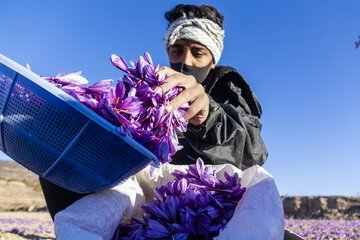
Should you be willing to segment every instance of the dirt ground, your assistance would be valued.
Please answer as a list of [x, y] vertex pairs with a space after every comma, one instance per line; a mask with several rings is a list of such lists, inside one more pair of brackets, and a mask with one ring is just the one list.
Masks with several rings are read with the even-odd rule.
[[0, 161], [0, 240], [8, 240], [31, 239], [35, 240], [46, 239], [55, 239], [52, 220], [47, 210], [45, 202], [38, 179], [38, 176], [23, 167], [17, 163], [12, 161]]

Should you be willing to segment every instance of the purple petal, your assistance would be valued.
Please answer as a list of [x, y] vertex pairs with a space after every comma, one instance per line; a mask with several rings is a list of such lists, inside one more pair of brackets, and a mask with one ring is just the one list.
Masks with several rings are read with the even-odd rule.
[[167, 216], [165, 212], [158, 207], [154, 205], [153, 204], [150, 208], [150, 206], [145, 205], [144, 204], [143, 209], [150, 213], [156, 218], [160, 220], [170, 221], [168, 220], [170, 220], [168, 216]]
[[120, 109], [121, 107], [122, 111], [127, 113], [135, 117], [139, 114], [142, 109], [141, 104], [141, 102], [139, 102], [137, 97], [129, 97], [125, 99], [124, 99], [122, 103], [121, 104]]
[[170, 238], [170, 234], [169, 229], [168, 229], [164, 226], [158, 222], [152, 219], [150, 219], [148, 223], [148, 231], [146, 232], [146, 236], [152, 239], [161, 238], [171, 239]]
[[177, 233], [178, 234], [174, 234], [172, 237], [173, 240], [186, 240], [188, 239], [188, 235], [190, 234], [186, 233]]
[[136, 65], [137, 76], [141, 78], [143, 77], [144, 71], [143, 73], [143, 69], [145, 65], [145, 63], [144, 58], [140, 56]]
[[88, 88], [88, 90], [95, 92], [101, 92], [106, 93], [110, 91], [110, 83], [114, 80], [110, 79], [106, 79], [108, 80], [102, 80], [97, 82], [93, 85]]
[[144, 53], [144, 58], [148, 64], [153, 65], [153, 62], [151, 57], [149, 53], [147, 52]]
[[120, 100], [122, 100], [124, 97], [126, 88], [125, 90], [125, 86], [123, 81], [122, 81], [120, 81], [116, 84], [115, 93], [117, 101]]
[[111, 57], [111, 61], [114, 66], [123, 71], [127, 73], [129, 73], [129, 68], [124, 59], [114, 54], [112, 54]]
[[55, 78], [59, 83], [65, 83], [84, 84], [88, 84], [88, 80], [80, 75], [82, 73], [80, 72], [76, 72], [74, 73], [67, 73]]
[[166, 199], [166, 203], [167, 209], [170, 215], [171, 220], [175, 222], [177, 220], [178, 210], [179, 201], [178, 197], [174, 196], [170, 196]]
[[116, 115], [112, 109], [109, 105], [109, 103], [108, 99], [104, 98], [100, 100], [98, 106], [98, 113], [110, 122], [114, 124], [115, 125], [119, 125], [119, 120]]
[[182, 178], [178, 183], [177, 187], [177, 191], [181, 193], [179, 194], [184, 194], [186, 192], [188, 185], [187, 180], [184, 178]]

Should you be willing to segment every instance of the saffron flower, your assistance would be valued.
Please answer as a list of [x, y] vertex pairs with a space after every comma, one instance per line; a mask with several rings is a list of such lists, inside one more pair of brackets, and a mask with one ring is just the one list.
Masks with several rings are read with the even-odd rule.
[[225, 227], [233, 215], [236, 205], [242, 197], [246, 189], [241, 186], [239, 177], [237, 173], [231, 176], [227, 173], [224, 174], [224, 180], [217, 179], [215, 172], [211, 172], [204, 164], [202, 160], [198, 159], [195, 165], [191, 165], [186, 172], [177, 171], [173, 172], [174, 180], [156, 189], [154, 195], [154, 199], [152, 203], [142, 205], [144, 212], [141, 220], [133, 218], [127, 223], [121, 223], [116, 230], [112, 240], [125, 239], [211, 239], [218, 236], [220, 231]]

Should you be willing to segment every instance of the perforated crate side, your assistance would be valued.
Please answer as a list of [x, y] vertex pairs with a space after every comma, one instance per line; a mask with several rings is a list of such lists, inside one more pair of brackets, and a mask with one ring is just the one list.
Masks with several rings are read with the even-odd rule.
[[45, 178], [51, 182], [68, 190], [80, 193], [87, 193], [94, 192], [95, 190], [104, 188], [107, 184], [103, 182], [98, 181], [92, 177], [86, 174], [86, 172], [79, 171], [79, 168], [75, 165], [68, 161], [61, 161], [57, 166], [51, 174]]
[[3, 140], [3, 132], [2, 128], [3, 114], [4, 109], [13, 80], [13, 79], [16, 75], [16, 72], [4, 65], [5, 64], [0, 63], [0, 150], [4, 152], [5, 152]]
[[[25, 77], [21, 75], [17, 75], [16, 81], [9, 96], [6, 108], [3, 114], [3, 127], [16, 134], [22, 139], [22, 145], [19, 150], [12, 147], [15, 137], [9, 138], [4, 134], [2, 140], [5, 146], [5, 153], [22, 165], [40, 175], [47, 171], [42, 166], [51, 166], [56, 160], [71, 142], [85, 124], [87, 120], [85, 117], [79, 114], [68, 105], [64, 104], [60, 100]], [[41, 162], [46, 160], [45, 158], [39, 161], [36, 157], [40, 154], [36, 153], [32, 154], [34, 150], [34, 146], [38, 146], [35, 148], [41, 148], [44, 153], [53, 156], [48, 158], [48, 163], [44, 164]], [[30, 155], [35, 157], [31, 160]]]
[[45, 151], [44, 146], [38, 144], [27, 140], [26, 134], [20, 134], [19, 131], [13, 131], [15, 129], [5, 123], [3, 131], [4, 131], [5, 147], [7, 150], [7, 154], [17, 162], [36, 173], [40, 175], [44, 173], [51, 165], [57, 158], [57, 153], [49, 151]]
[[0, 68], [0, 112], [3, 112], [3, 108], [5, 104], [6, 98], [9, 92], [9, 90], [13, 80], [12, 79], [13, 76], [9, 76], [4, 74]]
[[[69, 153], [64, 161], [51, 171], [47, 177], [51, 181], [55, 182], [64, 179], [70, 179], [74, 182], [82, 182], [76, 177], [86, 177], [87, 180], [83, 182], [84, 185], [77, 184], [76, 189], [68, 189], [77, 192], [90, 192], [114, 186], [119, 182], [136, 173], [145, 167], [151, 162], [151, 158], [130, 145], [125, 144], [124, 140], [115, 134], [105, 130], [94, 122], [92, 122], [84, 133], [81, 138]], [[65, 169], [60, 169], [66, 165], [66, 170], [69, 170], [69, 176], [66, 176]], [[65, 188], [69, 188], [71, 184], [67, 187], [63, 182], [58, 184], [64, 184]], [[86, 186], [87, 183], [91, 183], [91, 185]], [[76, 169], [80, 173], [76, 174]], [[61, 177], [58, 176], [60, 173]]]

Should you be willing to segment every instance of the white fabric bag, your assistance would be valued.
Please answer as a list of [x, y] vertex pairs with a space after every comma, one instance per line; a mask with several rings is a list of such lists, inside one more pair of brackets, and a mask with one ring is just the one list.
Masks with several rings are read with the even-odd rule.
[[[184, 171], [189, 167], [186, 165], [176, 165], [164, 164], [159, 168], [153, 169], [149, 166], [134, 176], [119, 184], [114, 188], [89, 195], [79, 200], [64, 210], [55, 215], [55, 233], [58, 240], [69, 239], [110, 240], [119, 222], [134, 216], [140, 218], [142, 210], [141, 205], [145, 202], [153, 201], [153, 191], [157, 187], [165, 184], [173, 179], [172, 173], [175, 169]], [[218, 240], [237, 240], [241, 239], [248, 240], [256, 239], [263, 240], [282, 240], [284, 235], [284, 216], [282, 202], [273, 177], [263, 168], [259, 166], [254, 166], [244, 171], [242, 171], [229, 164], [206, 166], [217, 171], [217, 178], [223, 179], [223, 174], [225, 170], [231, 175], [238, 171], [241, 181], [241, 185], [247, 188], [242, 198], [238, 204], [232, 218], [226, 226], [215, 239]]]

